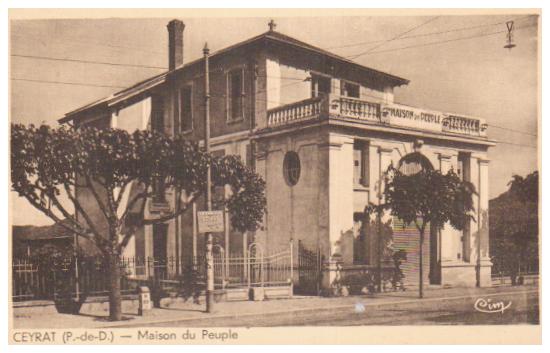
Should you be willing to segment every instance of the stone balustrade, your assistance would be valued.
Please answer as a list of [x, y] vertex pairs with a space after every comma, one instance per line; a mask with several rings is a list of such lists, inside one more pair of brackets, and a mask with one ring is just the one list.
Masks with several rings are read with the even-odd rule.
[[311, 119], [319, 119], [323, 117], [351, 119], [384, 125], [417, 130], [422, 130], [434, 132], [440, 132], [479, 137], [486, 137], [487, 125], [483, 119], [455, 115], [397, 104], [384, 104], [330, 94], [326, 96], [311, 98], [284, 105], [268, 110], [268, 127], [274, 127]]
[[268, 125], [269, 127], [282, 125], [319, 116], [321, 112], [321, 106], [322, 100], [320, 97], [316, 97], [284, 105], [268, 110]]
[[454, 115], [449, 115], [442, 121], [442, 131], [475, 136], [486, 136], [487, 124], [481, 119], [472, 118]]
[[343, 117], [379, 122], [380, 122], [380, 104], [353, 98], [345, 97], [338, 97], [333, 100], [331, 96], [331, 114], [335, 113]]

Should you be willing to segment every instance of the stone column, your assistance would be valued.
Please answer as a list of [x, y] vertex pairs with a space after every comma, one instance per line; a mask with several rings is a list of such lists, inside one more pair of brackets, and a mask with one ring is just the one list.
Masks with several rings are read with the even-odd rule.
[[474, 247], [472, 259], [475, 259], [476, 267], [476, 285], [482, 287], [491, 286], [491, 268], [492, 264], [489, 257], [489, 221], [488, 217], [489, 197], [489, 181], [488, 176], [489, 160], [481, 156], [477, 161], [479, 173], [478, 174], [477, 189], [479, 196], [477, 199], [476, 211], [477, 221], [472, 243]]
[[[331, 257], [337, 257], [342, 255], [341, 250], [342, 242], [349, 232], [353, 233], [353, 139], [349, 137], [329, 134], [329, 166], [328, 171], [329, 181], [329, 235], [331, 247]], [[345, 262], [352, 262], [352, 259], [341, 259]]]
[[111, 115], [110, 127], [115, 129], [118, 128], [118, 111], [116, 110], [112, 112]]
[[[255, 154], [255, 172], [268, 184], [267, 173], [267, 146], [264, 146], [259, 143], [257, 145], [257, 150]], [[249, 240], [252, 241], [259, 242], [265, 246], [268, 232], [267, 215], [264, 214], [263, 219], [262, 226], [255, 231], [254, 235], [254, 239]], [[269, 189], [266, 185], [265, 194], [266, 198], [269, 198], [268, 191]]]
[[[446, 223], [444, 227], [440, 231], [439, 237], [440, 243], [439, 251], [442, 262], [452, 262], [456, 260], [455, 248], [454, 244], [455, 240], [455, 232], [452, 228], [450, 224]], [[447, 154], [439, 154], [438, 158], [440, 163], [439, 167], [439, 171], [443, 174], [447, 174], [452, 167], [452, 156]]]
[[346, 136], [329, 133], [326, 141], [320, 144], [321, 173], [325, 175], [321, 179], [321, 187], [325, 189], [325, 195], [320, 195], [321, 209], [321, 213], [326, 215], [326, 221], [319, 225], [321, 230], [327, 226], [329, 246], [329, 258], [326, 264], [328, 274], [323, 277], [323, 284], [324, 288], [330, 288], [338, 277], [338, 268], [343, 262], [350, 263], [354, 260], [342, 257], [342, 246], [347, 246], [346, 242], [353, 236], [353, 138]]

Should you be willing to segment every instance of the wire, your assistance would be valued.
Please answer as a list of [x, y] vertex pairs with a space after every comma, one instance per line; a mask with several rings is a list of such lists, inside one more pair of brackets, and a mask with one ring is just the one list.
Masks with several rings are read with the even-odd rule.
[[165, 70], [168, 68], [164, 67], [147, 65], [135, 64], [127, 64], [121, 63], [105, 62], [88, 60], [76, 59], [64, 58], [60, 58], [45, 56], [28, 55], [18, 54], [11, 54], [11, 56], [16, 57], [35, 59], [55, 61], [60, 61], [81, 63], [92, 64], [97, 64], [115, 66], [133, 67], [140, 68], [157, 69], [161, 69]]
[[40, 80], [21, 78], [11, 78], [11, 80], [18, 81], [35, 82], [39, 83], [58, 84], [68, 85], [85, 86], [95, 87], [110, 88], [117, 88], [121, 89], [128, 88], [125, 86], [103, 85], [98, 84], [94, 84], [78, 83], [74, 82], [56, 81]]
[[371, 48], [366, 51], [350, 57], [351, 59], [355, 59], [365, 54], [369, 53], [385, 44], [398, 39], [407, 34], [438, 19], [438, 18], [442, 16], [436, 16], [406, 31], [401, 33], [398, 35]]
[[[508, 21], [503, 21], [501, 22], [497, 22], [495, 23], [478, 25], [474, 26], [464, 27], [448, 30], [443, 31], [431, 32], [420, 34], [406, 36], [395, 39], [396, 40], [403, 40], [407, 39], [437, 35], [456, 32], [486, 27], [489, 27], [504, 24]], [[349, 44], [345, 45], [330, 47], [325, 49], [338, 49], [342, 48], [353, 47], [368, 44], [373, 44], [383, 42], [387, 40], [376, 40], [374, 41], [370, 41], [354, 43]], [[530, 15], [525, 16], [514, 19], [514, 21], [518, 21], [525, 18], [532, 16]]]
[[538, 135], [536, 134], [526, 132], [518, 130], [516, 130], [509, 128], [496, 125], [488, 124], [488, 125], [492, 127], [497, 128], [504, 130], [505, 130], [522, 134], [529, 135], [529, 136], [538, 137]]
[[508, 142], [500, 141], [496, 144], [506, 144], [515, 146], [526, 147], [536, 149], [538, 149], [538, 147], [536, 146], [521, 144], [514, 143]]
[[[477, 38], [490, 36], [507, 32], [506, 29], [502, 31], [494, 32], [476, 35], [445, 40], [440, 41], [436, 41], [422, 44], [403, 47], [391, 49], [383, 50], [376, 51], [368, 53], [363, 53], [360, 55], [382, 53], [398, 51], [408, 49], [433, 45], [440, 44], [457, 41], [464, 40], [473, 39]], [[537, 25], [531, 25], [527, 26], [515, 28], [515, 30], [519, 30], [534, 27]]]
[[[82, 45], [89, 45], [93, 46], [114, 48], [120, 50], [131, 50], [149, 53], [156, 54], [166, 54], [162, 52], [148, 50], [140, 47], [128, 46], [124, 46], [118, 45], [93, 42], [88, 42], [80, 40], [62, 39], [48, 37], [36, 35], [31, 35], [20, 33], [12, 33], [12, 35], [17, 36], [30, 38], [34, 38], [38, 40], [43, 40], [52, 41], [65, 44], [68, 43], [72, 43]], [[82, 39], [90, 39], [84, 37]]]

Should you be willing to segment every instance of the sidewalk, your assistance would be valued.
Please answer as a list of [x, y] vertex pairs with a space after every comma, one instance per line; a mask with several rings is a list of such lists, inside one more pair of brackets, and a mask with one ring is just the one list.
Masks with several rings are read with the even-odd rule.
[[170, 322], [179, 321], [186, 321], [190, 326], [197, 325], [203, 320], [208, 319], [250, 316], [260, 316], [323, 310], [338, 310], [354, 308], [359, 304], [366, 307], [412, 303], [425, 303], [444, 300], [457, 300], [509, 293], [516, 293], [538, 291], [538, 286], [526, 285], [518, 287], [511, 287], [507, 286], [484, 288], [452, 288], [428, 287], [425, 291], [425, 299], [419, 300], [417, 290], [410, 290], [403, 292], [389, 292], [381, 294], [330, 298], [314, 297], [296, 297], [292, 299], [283, 299], [258, 302], [247, 301], [233, 302], [222, 302], [216, 303], [214, 313], [208, 314], [204, 313], [204, 302], [199, 305], [177, 299], [163, 299], [162, 308], [153, 309], [144, 316], [137, 316], [137, 300], [127, 300], [123, 302], [123, 313], [125, 320], [118, 322], [108, 322], [108, 308], [107, 303], [88, 303], [83, 306], [80, 315], [58, 314], [53, 305], [13, 308], [14, 318], [13, 327], [33, 329], [40, 328], [90, 328], [119, 327], [165, 323], [170, 327]]

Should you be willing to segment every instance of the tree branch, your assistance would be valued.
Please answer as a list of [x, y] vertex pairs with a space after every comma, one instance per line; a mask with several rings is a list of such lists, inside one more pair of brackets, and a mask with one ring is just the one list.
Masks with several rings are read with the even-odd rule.
[[120, 188], [119, 193], [115, 201], [115, 209], [118, 213], [118, 209], [122, 200], [124, 194], [128, 185], [132, 183], [133, 180], [129, 180], [123, 184]]
[[[146, 203], [147, 197], [151, 194], [147, 192], [148, 186], [146, 184], [145, 189], [146, 191], [136, 194], [136, 196], [128, 203], [124, 212], [119, 221], [119, 226], [123, 224], [124, 224], [125, 220], [127, 216], [131, 211], [135, 204], [141, 199], [144, 201], [142, 207]], [[142, 211], [139, 213], [142, 214]], [[144, 207], [141, 208], [144, 209]]]
[[88, 214], [87, 214], [78, 200], [76, 196], [76, 189], [75, 192], [75, 196], [72, 195], [68, 185], [64, 184], [67, 193], [70, 199], [73, 203], [77, 212], [79, 212], [84, 218], [89, 228], [96, 238], [95, 242], [96, 242], [99, 247], [106, 245], [103, 241], [104, 240], [92, 221]]
[[73, 227], [65, 223], [58, 217], [48, 208], [43, 207], [39, 202], [36, 202], [37, 197], [33, 193], [33, 197], [27, 193], [21, 194], [37, 209], [51, 219], [57, 224], [70, 231], [76, 233], [89, 239], [92, 239], [89, 236], [89, 231], [86, 231], [83, 226], [73, 219], [69, 218], [72, 221]]
[[106, 187], [107, 201], [107, 205], [110, 216], [109, 217], [109, 223], [113, 222], [114, 224], [118, 223], [116, 205], [115, 207], [114, 194], [113, 196], [114, 190], [115, 189], [110, 186]]

